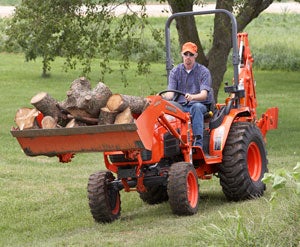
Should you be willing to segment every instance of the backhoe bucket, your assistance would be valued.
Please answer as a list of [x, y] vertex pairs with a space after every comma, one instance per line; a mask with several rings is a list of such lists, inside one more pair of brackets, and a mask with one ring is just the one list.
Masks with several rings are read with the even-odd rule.
[[113, 125], [102, 125], [68, 128], [48, 129], [15, 130], [11, 130], [11, 134], [16, 138], [27, 156], [32, 156], [43, 155], [50, 156], [54, 156], [58, 154], [85, 152], [99, 152], [121, 150], [123, 151], [128, 150], [140, 150], [145, 148], [138, 134], [136, 124], [115, 124]]

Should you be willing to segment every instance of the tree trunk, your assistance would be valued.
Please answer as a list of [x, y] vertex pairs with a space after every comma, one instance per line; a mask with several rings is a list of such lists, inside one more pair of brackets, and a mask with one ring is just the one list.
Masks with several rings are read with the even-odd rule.
[[[198, 31], [196, 26], [195, 17], [193, 16], [186, 16], [182, 17], [179, 17], [175, 19], [176, 23], [176, 28], [178, 32], [180, 48], [179, 46], [178, 51], [179, 53], [181, 50], [182, 45], [187, 42], [191, 42], [195, 43], [198, 47], [198, 52], [199, 56], [197, 57], [197, 61], [204, 65], [208, 65], [208, 61], [205, 56], [201, 42], [199, 38]], [[168, 0], [169, 5], [171, 6], [172, 12], [173, 14], [176, 13], [180, 12], [193, 11], [193, 5], [194, 1], [192, 0], [183, 0], [179, 1], [173, 0]]]
[[[222, 13], [220, 13], [215, 15], [214, 21], [214, 25], [213, 44], [208, 54], [209, 62], [208, 68], [211, 73], [213, 84], [214, 94], [216, 102], [217, 102], [218, 93], [226, 71], [227, 69], [227, 63], [229, 54], [232, 47], [231, 30], [231, 22], [229, 17]], [[233, 1], [217, 1], [216, 9], [225, 9], [232, 12]]]
[[245, 1], [242, 7], [240, 8], [236, 17], [238, 25], [238, 32], [242, 31], [252, 20], [259, 16], [259, 14], [269, 7], [273, 2], [273, 0], [262, 0], [264, 1], [258, 0], [254, 0], [252, 1]]

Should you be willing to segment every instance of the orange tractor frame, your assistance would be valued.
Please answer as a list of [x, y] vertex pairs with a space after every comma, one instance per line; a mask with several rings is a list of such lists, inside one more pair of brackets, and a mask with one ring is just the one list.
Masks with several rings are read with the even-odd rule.
[[179, 106], [173, 102], [165, 100], [161, 95], [164, 91], [157, 95], [148, 97], [149, 105], [142, 114], [136, 116], [133, 124], [102, 125], [70, 128], [52, 129], [14, 130], [10, 131], [17, 139], [26, 154], [30, 156], [44, 155], [49, 156], [59, 156], [61, 161], [68, 161], [72, 153], [85, 152], [104, 152], [104, 159], [107, 170], [94, 173], [89, 177], [88, 188], [88, 196], [90, 209], [93, 217], [97, 222], [112, 222], [120, 217], [121, 205], [120, 190], [128, 191], [137, 191], [144, 202], [154, 204], [168, 201], [173, 213], [180, 215], [189, 215], [197, 213], [199, 202], [199, 190], [198, 179], [209, 179], [214, 175], [218, 175], [225, 196], [230, 200], [235, 201], [259, 197], [263, 195], [265, 186], [261, 180], [267, 169], [267, 162], [265, 144], [266, 134], [268, 130], [277, 128], [278, 108], [269, 108], [258, 120], [256, 110], [257, 105], [252, 65], [253, 61], [248, 42], [248, 37], [246, 33], [237, 33], [236, 21], [233, 15], [225, 10], [218, 10], [178, 13], [170, 16], [166, 23], [166, 30], [167, 68], [168, 74], [172, 67], [170, 51], [170, 25], [173, 19], [179, 16], [212, 14], [221, 13], [226, 14], [231, 18], [232, 26], [233, 64], [234, 69], [233, 84], [225, 87], [225, 92], [230, 95], [222, 105], [218, 103], [212, 106], [213, 114], [206, 119], [203, 148], [193, 146], [192, 122], [189, 113], [183, 112]]

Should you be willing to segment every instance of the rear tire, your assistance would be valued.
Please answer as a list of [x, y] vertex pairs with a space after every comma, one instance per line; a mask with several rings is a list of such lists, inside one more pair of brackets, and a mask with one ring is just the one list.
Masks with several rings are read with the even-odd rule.
[[158, 204], [169, 200], [166, 186], [160, 185], [156, 185], [158, 186], [147, 187], [147, 192], [141, 192], [140, 194], [140, 198], [145, 202], [151, 205]]
[[172, 164], [169, 173], [168, 184], [167, 189], [168, 187], [169, 202], [173, 213], [179, 215], [192, 215], [198, 212], [199, 198], [199, 191], [198, 180], [196, 172], [192, 164], [185, 162], [180, 162]]
[[121, 209], [121, 204], [119, 191], [114, 189], [112, 186], [109, 186], [109, 182], [113, 181], [115, 178], [110, 171], [101, 171], [90, 175], [88, 185], [88, 195], [90, 210], [93, 217], [97, 222], [108, 223], [113, 221], [119, 218]]
[[255, 124], [247, 123], [233, 123], [228, 135], [225, 147], [223, 151], [223, 163], [220, 167], [219, 171], [220, 181], [223, 191], [227, 199], [235, 201], [254, 198], [262, 196], [266, 188], [265, 184], [261, 181], [266, 171], [267, 173], [267, 161], [264, 141], [261, 133], [259, 129]]

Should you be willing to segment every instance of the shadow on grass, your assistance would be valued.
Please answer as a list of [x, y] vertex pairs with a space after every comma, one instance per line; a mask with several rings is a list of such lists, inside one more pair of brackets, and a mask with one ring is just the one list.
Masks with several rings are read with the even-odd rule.
[[[122, 210], [121, 214], [120, 221], [126, 221], [137, 220], [143, 222], [146, 220], [148, 221], [152, 221], [170, 218], [174, 217], [168, 201], [158, 204], [150, 205], [137, 198], [133, 204], [129, 203], [133, 206], [129, 207], [124, 205], [124, 211]], [[212, 211], [214, 212], [224, 205], [228, 204], [230, 203], [223, 194], [221, 190], [219, 191], [212, 190], [211, 192], [200, 193], [199, 204], [199, 208], [198, 212], [204, 212], [209, 213]], [[124, 204], [126, 204], [126, 197], [123, 198]]]

